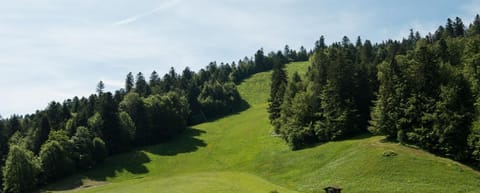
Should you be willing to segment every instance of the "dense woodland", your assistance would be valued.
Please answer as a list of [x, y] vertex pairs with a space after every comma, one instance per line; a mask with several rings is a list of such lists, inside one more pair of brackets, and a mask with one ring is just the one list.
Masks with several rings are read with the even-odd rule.
[[[411, 30], [410, 36], [400, 41], [390, 40], [379, 43], [363, 41], [358, 37], [354, 44], [347, 36], [340, 41], [327, 46], [323, 36], [316, 42], [313, 51], [308, 51], [302, 47], [298, 52], [286, 46], [284, 50], [265, 54], [261, 48], [252, 58], [245, 57], [237, 62], [217, 64], [213, 62], [197, 72], [185, 68], [179, 75], [174, 68], [162, 76], [154, 71], [147, 80], [142, 73], [128, 73], [125, 80], [125, 88], [113, 92], [106, 92], [102, 81], [98, 83], [95, 94], [85, 97], [76, 97], [61, 102], [52, 102], [43, 110], [24, 116], [15, 115], [0, 120], [0, 165], [1, 169], [0, 192], [24, 192], [46, 184], [73, 173], [94, 167], [108, 156], [132, 150], [133, 148], [165, 142], [185, 130], [188, 126], [220, 117], [240, 110], [247, 105], [241, 98], [235, 86], [252, 74], [273, 69], [271, 90], [268, 108], [269, 117], [276, 133], [283, 137], [293, 150], [324, 142], [345, 139], [366, 132], [385, 135], [390, 140], [419, 147], [440, 155], [474, 165], [480, 165], [480, 73], [477, 69], [480, 65], [480, 18], [477, 14], [473, 23], [466, 27], [460, 18], [450, 19], [434, 33], [423, 36]], [[294, 74], [289, 78], [283, 68], [290, 61], [308, 61], [312, 64], [305, 75]]]
[[8, 193], [13, 192], [23, 192], [48, 183], [75, 172], [91, 168], [102, 161], [109, 155], [125, 152], [137, 147], [154, 144], [161, 143], [175, 136], [191, 125], [210, 120], [240, 110], [245, 106], [237, 90], [236, 85], [249, 76], [259, 72], [271, 70], [274, 65], [284, 64], [291, 61], [308, 61], [308, 51], [302, 47], [299, 51], [291, 50], [287, 47], [288, 57], [279, 51], [274, 53], [264, 54], [263, 49], [257, 51], [252, 59], [247, 57], [242, 60], [228, 64], [212, 62], [205, 68], [195, 72], [186, 67], [179, 75], [173, 68], [161, 78], [154, 70], [147, 81], [142, 73], [134, 74], [128, 73], [125, 80], [125, 88], [118, 90], [113, 93], [104, 91], [104, 85], [101, 80], [96, 87], [96, 94], [81, 98], [77, 97], [61, 102], [51, 102], [46, 109], [37, 112], [33, 114], [22, 116], [14, 115], [0, 121], [0, 153], [2, 173], [0, 183], [1, 191]]
[[273, 66], [272, 81], [269, 108], [270, 120], [275, 129], [293, 149], [302, 148], [313, 144], [344, 139], [369, 131], [375, 134], [386, 135], [389, 140], [419, 147], [433, 153], [478, 166], [480, 164], [480, 18], [477, 14], [473, 23], [466, 27], [460, 18], [448, 19], [445, 26], [440, 26], [434, 33], [430, 33], [424, 37], [412, 30], [409, 36], [401, 41], [391, 40], [376, 44], [358, 38], [354, 44], [346, 36], [339, 42], [326, 47], [323, 37], [318, 41], [310, 59], [312, 65], [304, 78], [295, 73], [292, 77], [287, 77], [282, 65]]

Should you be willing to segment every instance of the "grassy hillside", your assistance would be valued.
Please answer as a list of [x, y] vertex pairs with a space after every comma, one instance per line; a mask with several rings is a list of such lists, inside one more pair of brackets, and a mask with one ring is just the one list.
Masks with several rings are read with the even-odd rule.
[[[364, 135], [351, 140], [327, 143], [316, 147], [291, 152], [282, 139], [272, 136], [266, 112], [270, 72], [253, 75], [238, 87], [243, 98], [250, 104], [250, 108], [242, 112], [215, 121], [194, 126], [179, 137], [169, 143], [143, 148], [137, 151], [116, 156], [109, 158], [106, 163], [89, 172], [75, 176], [48, 187], [44, 191], [60, 192], [64, 191], [93, 192], [148, 192], [183, 193], [192, 192], [267, 193], [276, 189], [279, 193], [299, 192], [323, 192], [324, 186], [333, 185], [342, 187], [346, 193], [357, 192], [471, 192], [480, 192], [480, 173], [450, 160], [437, 157], [426, 152], [383, 141], [383, 137]], [[287, 66], [289, 73], [295, 71], [306, 72], [308, 63], [292, 63]]]

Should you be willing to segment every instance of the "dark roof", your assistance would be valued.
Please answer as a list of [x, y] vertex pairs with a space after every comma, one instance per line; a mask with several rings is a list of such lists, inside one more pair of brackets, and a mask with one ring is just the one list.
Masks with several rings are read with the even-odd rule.
[[326, 190], [332, 190], [330, 189], [338, 190], [342, 190], [342, 188], [330, 186], [323, 189]]

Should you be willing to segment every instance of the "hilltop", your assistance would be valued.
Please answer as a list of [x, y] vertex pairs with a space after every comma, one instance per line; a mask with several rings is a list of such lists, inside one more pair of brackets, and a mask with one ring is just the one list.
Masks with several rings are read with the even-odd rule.
[[[421, 150], [385, 141], [383, 136], [360, 135], [353, 139], [326, 143], [293, 152], [282, 139], [272, 134], [273, 129], [268, 120], [267, 105], [269, 91], [270, 71], [255, 74], [241, 83], [238, 87], [241, 97], [249, 104], [249, 108], [241, 112], [209, 122], [193, 126], [169, 142], [140, 149], [107, 158], [106, 162], [85, 173], [79, 174], [54, 184], [43, 190], [49, 192], [169, 192], [232, 192], [245, 193], [250, 192], [267, 193], [275, 190], [280, 193], [299, 192], [322, 192], [325, 186], [334, 185], [344, 188], [344, 192], [444, 192], [450, 190], [457, 192], [479, 192], [480, 176], [479, 172], [457, 162], [436, 156]], [[309, 66], [309, 62], [298, 62], [285, 65], [290, 75], [297, 70], [302, 76]]]

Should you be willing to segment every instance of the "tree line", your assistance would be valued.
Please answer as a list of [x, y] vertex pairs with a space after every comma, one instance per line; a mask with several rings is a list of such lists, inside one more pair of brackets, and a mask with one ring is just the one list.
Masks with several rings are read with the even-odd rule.
[[96, 93], [86, 97], [74, 97], [61, 102], [52, 102], [43, 110], [39, 110], [32, 114], [22, 116], [16, 115], [0, 120], [0, 182], [0, 192], [10, 193], [24, 192], [49, 183], [73, 173], [88, 169], [104, 161], [107, 156], [128, 151], [136, 147], [161, 143], [174, 137], [191, 125], [203, 122], [238, 110], [243, 103], [235, 85], [256, 72], [270, 71], [275, 63], [281, 62], [308, 60], [309, 54], [302, 46], [298, 52], [286, 46], [284, 51], [265, 54], [263, 49], [258, 50], [252, 58], [245, 57], [237, 62], [217, 64], [213, 62], [196, 72], [186, 68], [179, 75], [173, 67], [162, 77], [154, 70], [147, 80], [141, 72], [136, 74], [128, 73], [125, 79], [125, 87], [113, 92], [105, 92], [105, 84], [101, 81], [97, 84]]
[[480, 78], [480, 18], [477, 14], [473, 22], [467, 28], [460, 18], [448, 19], [445, 26], [440, 26], [434, 33], [430, 33], [423, 37], [417, 32], [410, 31], [410, 35], [400, 41], [389, 40], [381, 43], [373, 44], [368, 40], [362, 41], [359, 37], [354, 44], [347, 37], [329, 46], [325, 45], [324, 38], [320, 38], [310, 58], [311, 65], [304, 77], [297, 74], [287, 78], [283, 65], [274, 66], [273, 70], [269, 108], [270, 120], [276, 133], [280, 134], [294, 150], [314, 144], [348, 138], [361, 133], [369, 132], [386, 135], [388, 139], [404, 144], [414, 145], [439, 155], [475, 165], [480, 165]]

